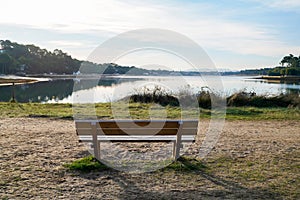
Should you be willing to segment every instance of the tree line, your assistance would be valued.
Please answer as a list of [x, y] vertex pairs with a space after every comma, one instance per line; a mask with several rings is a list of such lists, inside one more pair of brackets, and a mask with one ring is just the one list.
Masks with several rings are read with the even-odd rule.
[[[72, 74], [76, 73], [80, 70], [84, 73], [118, 74], [141, 75], [169, 75], [171, 71], [165, 70], [149, 70], [138, 68], [134, 66], [121, 66], [117, 64], [113, 63], [108, 63], [98, 64], [86, 61], [78, 60], [72, 57], [66, 53], [58, 49], [51, 51], [46, 50], [31, 44], [29, 45], [18, 44], [18, 43], [7, 40], [0, 40], [0, 74], [15, 74], [19, 75], [32, 74]], [[83, 68], [80, 69], [81, 66], [85, 66]]]
[[23, 73], [36, 74], [47, 73], [70, 74], [77, 71], [80, 67], [81, 61], [73, 58], [69, 55], [65, 53], [60, 50], [56, 49], [52, 52], [41, 48], [34, 45], [24, 45], [9, 41], [10, 40], [0, 40], [0, 50], [1, 48], [0, 57], [0, 74], [12, 74]]
[[[78, 60], [72, 57], [66, 53], [58, 49], [51, 51], [46, 50], [31, 44], [27, 45], [20, 44], [6, 40], [0, 40], [0, 74], [51, 74], [49, 73], [58, 74], [72, 74], [78, 72], [81, 66], [85, 65], [83, 73], [119, 74], [142, 75], [169, 75], [175, 71], [161, 70], [149, 70], [133, 67], [135, 66], [121, 66], [113, 63], [95, 64], [95, 63]], [[246, 75], [270, 75], [274, 76], [291, 75], [300, 75], [300, 56], [298, 57], [290, 54], [283, 57], [279, 64], [282, 65], [274, 68], [268, 68], [248, 70], [242, 70], [239, 72], [224, 72], [223, 75], [239, 74]], [[183, 75], [196, 75], [191, 72], [177, 72]]]
[[242, 70], [239, 72], [234, 72], [234, 74], [249, 75], [261, 75], [278, 76], [295, 75], [300, 76], [300, 55], [299, 57], [292, 55], [294, 54], [289, 54], [288, 56], [284, 56], [280, 62], [279, 64], [281, 65], [274, 68], [266, 68], [258, 69]]

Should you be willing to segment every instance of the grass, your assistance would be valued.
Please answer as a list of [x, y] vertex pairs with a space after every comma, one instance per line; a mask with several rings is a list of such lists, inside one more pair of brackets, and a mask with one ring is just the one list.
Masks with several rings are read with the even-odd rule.
[[70, 104], [50, 104], [28, 103], [0, 103], [0, 117], [10, 117], [8, 118], [17, 117], [49, 117], [68, 118], [72, 118], [72, 105]]
[[299, 120], [300, 118], [300, 109], [296, 108], [265, 108], [245, 107], [228, 107], [226, 111], [226, 119], [231, 120]]
[[97, 160], [92, 156], [91, 155], [74, 161], [71, 163], [62, 165], [66, 168], [70, 170], [75, 170], [83, 172], [89, 172], [97, 170], [97, 171], [101, 171], [109, 169], [108, 167]]
[[[72, 104], [51, 104], [29, 103], [6, 103], [0, 102], [0, 118], [33, 117], [48, 117], [68, 119], [73, 119], [73, 113]], [[151, 112], [151, 117], [171, 118], [180, 118], [182, 114], [186, 116], [190, 116], [192, 118], [197, 118], [197, 112], [191, 110], [181, 111], [181, 108], [168, 106], [163, 108], [152, 106], [152, 104], [131, 103], [128, 108], [122, 104], [113, 104], [113, 108], [116, 113], [118, 118], [128, 118], [129, 116], [135, 119], [149, 119]], [[300, 120], [300, 109], [296, 108], [266, 108], [244, 107], [227, 107], [226, 119], [229, 120]], [[107, 119], [112, 119], [114, 115], [110, 103], [100, 103], [91, 106], [95, 108], [97, 117], [100, 119], [106, 118]], [[208, 109], [201, 109], [200, 114], [200, 118], [205, 119], [210, 119], [211, 117], [212, 111]], [[75, 111], [86, 112], [86, 107], [81, 104], [82, 108], [77, 107]], [[83, 114], [78, 117], [85, 117]], [[219, 111], [214, 111], [215, 115]]]

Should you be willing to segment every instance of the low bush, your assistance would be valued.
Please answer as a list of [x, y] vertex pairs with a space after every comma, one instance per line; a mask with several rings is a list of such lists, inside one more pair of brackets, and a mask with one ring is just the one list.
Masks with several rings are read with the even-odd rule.
[[[165, 91], [158, 87], [155, 87], [153, 90], [145, 89], [137, 94], [131, 96], [130, 99], [131, 102], [148, 103], [156, 103], [162, 106], [185, 106], [192, 105], [197, 100], [199, 107], [207, 109], [211, 109], [213, 100], [215, 106], [217, 106], [226, 100], [221, 96], [215, 93], [208, 90], [201, 89], [196, 95], [191, 93], [191, 91], [181, 91], [177, 94], [173, 95], [169, 94]], [[244, 107], [242, 106], [257, 107], [261, 108], [266, 107], [296, 107], [300, 108], [300, 98], [299, 94], [281, 94], [277, 96], [257, 95], [253, 92], [248, 93], [248, 92], [241, 91], [234, 94], [226, 98], [227, 106], [232, 107]]]
[[235, 107], [241, 106], [262, 107], [300, 107], [300, 96], [297, 94], [281, 94], [277, 96], [273, 96], [257, 95], [253, 93], [249, 93], [241, 92], [233, 95], [227, 98], [227, 105], [230, 106], [237, 106]]
[[179, 99], [170, 94], [159, 86], [155, 86], [155, 87], [150, 89], [145, 87], [143, 88], [135, 94], [130, 96], [130, 102], [134, 102], [135, 103], [139, 102], [142, 103], [156, 103], [161, 105], [162, 106], [179, 106]]

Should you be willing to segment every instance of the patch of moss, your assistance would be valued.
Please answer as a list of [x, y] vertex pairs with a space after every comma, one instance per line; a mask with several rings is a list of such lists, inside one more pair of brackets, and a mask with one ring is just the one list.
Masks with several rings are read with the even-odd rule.
[[92, 156], [88, 156], [83, 158], [82, 158], [78, 160], [73, 161], [73, 162], [68, 164], [64, 164], [63, 166], [71, 170], [81, 171], [84, 172], [88, 172], [96, 170], [100, 171], [109, 169], [108, 167], [100, 162], [95, 158]]

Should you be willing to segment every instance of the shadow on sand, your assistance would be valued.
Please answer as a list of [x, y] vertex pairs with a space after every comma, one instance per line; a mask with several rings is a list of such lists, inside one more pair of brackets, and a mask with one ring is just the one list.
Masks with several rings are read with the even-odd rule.
[[[201, 162], [195, 163], [195, 160], [191, 161], [183, 158], [176, 161], [185, 167], [183, 171], [168, 167], [159, 171], [155, 172], [139, 174], [130, 174], [110, 169], [102, 171], [94, 171], [87, 173], [77, 173], [80, 177], [87, 180], [99, 182], [101, 188], [101, 180], [110, 180], [112, 184], [111, 187], [115, 187], [119, 189], [112, 195], [113, 199], [169, 199], [283, 199], [280, 195], [261, 188], [247, 188], [236, 182], [227, 180], [208, 173], [203, 170], [199, 170], [198, 166], [204, 166]], [[197, 185], [192, 181], [197, 179], [197, 182], [203, 182], [203, 184]], [[97, 199], [97, 197], [93, 197], [93, 199]], [[179, 182], [184, 181], [184, 184]], [[189, 183], [185, 185], [186, 181]]]

